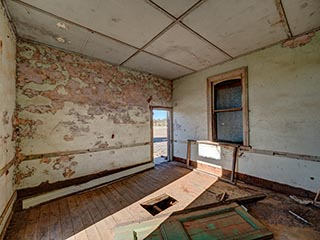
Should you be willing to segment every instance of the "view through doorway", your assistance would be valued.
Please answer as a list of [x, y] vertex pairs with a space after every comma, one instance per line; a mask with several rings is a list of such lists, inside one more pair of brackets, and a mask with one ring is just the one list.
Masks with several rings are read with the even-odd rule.
[[158, 109], [153, 109], [153, 153], [154, 163], [156, 164], [160, 164], [168, 161], [170, 157], [169, 154], [169, 112], [168, 110]]

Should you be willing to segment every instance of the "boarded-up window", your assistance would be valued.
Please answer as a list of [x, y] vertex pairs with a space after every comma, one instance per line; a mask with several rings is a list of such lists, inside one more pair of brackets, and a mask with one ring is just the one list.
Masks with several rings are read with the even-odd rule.
[[208, 84], [209, 128], [210, 132], [209, 139], [214, 141], [240, 144], [244, 145], [248, 145], [248, 113], [246, 68], [242, 68], [233, 71], [221, 74], [208, 78]]

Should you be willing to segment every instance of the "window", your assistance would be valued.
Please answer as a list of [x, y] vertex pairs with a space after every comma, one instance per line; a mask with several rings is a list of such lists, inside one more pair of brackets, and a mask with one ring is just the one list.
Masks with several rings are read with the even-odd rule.
[[248, 146], [248, 113], [247, 90], [247, 68], [244, 67], [240, 69], [210, 77], [208, 79], [208, 108], [209, 138], [211, 141], [222, 142], [238, 144]]

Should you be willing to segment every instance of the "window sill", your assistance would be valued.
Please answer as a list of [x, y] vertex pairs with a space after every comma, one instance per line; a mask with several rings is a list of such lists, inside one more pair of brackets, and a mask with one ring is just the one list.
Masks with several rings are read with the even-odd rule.
[[236, 148], [234, 147], [239, 147], [244, 150], [248, 150], [251, 149], [251, 146], [247, 145], [231, 143], [219, 141], [202, 140], [190, 140], [195, 143], [196, 143], [212, 145], [221, 146], [229, 147]]

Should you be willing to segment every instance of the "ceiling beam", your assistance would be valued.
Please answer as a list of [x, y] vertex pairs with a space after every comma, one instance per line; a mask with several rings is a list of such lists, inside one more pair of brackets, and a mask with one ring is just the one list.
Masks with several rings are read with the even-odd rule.
[[17, 31], [15, 25], [14, 25], [10, 15], [9, 13], [9, 9], [8, 8], [5, 0], [1, 0], [2, 5], [4, 9], [4, 12], [9, 22], [11, 29], [17, 39], [18, 36]]
[[[230, 58], [232, 58], [232, 56], [227, 53], [223, 50], [215, 45], [193, 30], [184, 24], [182, 22], [183, 18], [191, 12], [195, 10], [197, 8], [207, 0], [200, 0], [198, 1], [182, 14], [178, 17], [177, 18], [171, 14], [163, 8], [151, 0], [147, 2], [152, 6], [165, 14], [173, 20], [174, 21], [170, 24], [153, 38], [136, 52], [123, 62], [120, 65], [124, 64], [140, 52], [142, 51], [150, 45], [166, 32], [171, 29], [174, 25], [179, 24], [189, 31], [208, 43], [218, 50], [222, 52]], [[180, 64], [177, 65], [179, 65], [193, 71], [195, 71], [195, 70]], [[159, 56], [146, 51], [148, 53], [157, 57], [159, 57]], [[165, 59], [163, 60], [170, 61], [168, 59], [160, 57], [160, 58]], [[176, 64], [178, 63], [172, 62]]]
[[281, 0], [275, 0], [276, 7], [278, 11], [280, 18], [280, 20], [283, 26], [288, 37], [288, 38], [292, 38], [293, 36], [290, 26], [288, 22], [284, 8]]

